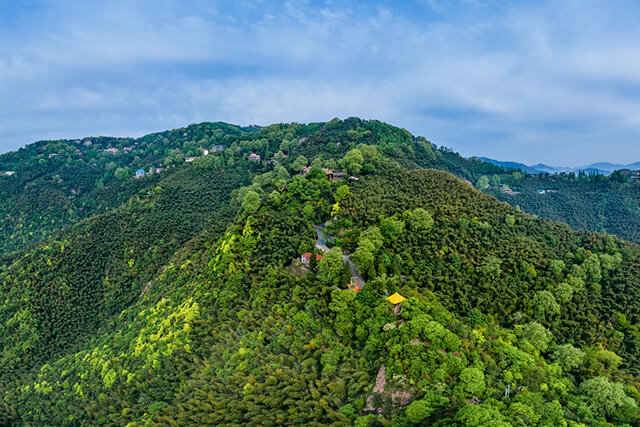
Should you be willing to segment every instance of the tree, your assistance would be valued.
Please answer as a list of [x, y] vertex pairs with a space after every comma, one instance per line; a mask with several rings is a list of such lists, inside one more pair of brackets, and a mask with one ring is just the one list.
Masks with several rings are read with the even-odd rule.
[[543, 326], [536, 322], [532, 322], [523, 326], [521, 330], [521, 335], [524, 340], [528, 342], [536, 349], [540, 351], [545, 351], [549, 343], [552, 338], [552, 333]]
[[317, 168], [322, 169], [323, 164], [321, 156], [317, 156], [311, 163], [311, 167], [313, 168]]
[[373, 244], [373, 248], [374, 256], [384, 243], [383, 237], [379, 228], [375, 226], [371, 226], [361, 233], [360, 237], [360, 241], [367, 240]]
[[564, 304], [568, 303], [571, 299], [573, 294], [573, 290], [572, 286], [565, 282], [562, 282], [556, 286], [554, 291], [554, 295], [556, 299], [560, 304]]
[[617, 182], [623, 183], [628, 181], [628, 177], [623, 174], [622, 174], [621, 170], [617, 170], [613, 172], [612, 172], [610, 176], [609, 175], [609, 180]]
[[516, 220], [514, 215], [508, 214], [505, 218], [505, 223], [509, 226], [511, 227], [515, 225]]
[[541, 416], [535, 412], [530, 406], [520, 402], [513, 402], [509, 408], [506, 413], [512, 420], [514, 425], [537, 425], [537, 424]]
[[476, 368], [472, 367], [469, 367], [462, 370], [459, 377], [459, 382], [456, 388], [457, 394], [463, 397], [481, 396], [485, 389], [485, 378], [483, 372]]
[[565, 344], [557, 347], [556, 351], [552, 354], [552, 358], [566, 371], [569, 371], [581, 365], [584, 359], [585, 355], [583, 351], [577, 348], [570, 344]]
[[582, 266], [586, 274], [587, 280], [591, 283], [599, 283], [602, 277], [599, 257], [594, 253], [583, 262]]
[[337, 188], [335, 193], [334, 196], [335, 201], [339, 203], [350, 195], [350, 189], [348, 185], [342, 185]]
[[260, 201], [259, 194], [254, 191], [250, 190], [246, 192], [243, 200], [241, 208], [242, 211], [248, 214], [250, 214], [258, 210], [260, 206]]
[[332, 158], [331, 158], [325, 161], [325, 167], [328, 169], [335, 169], [337, 168], [337, 164], [336, 161]]
[[466, 405], [456, 413], [455, 420], [459, 424], [457, 425], [472, 427], [486, 427], [490, 426], [495, 427], [511, 427], [511, 425], [498, 410], [489, 406], [485, 407], [478, 405]]
[[483, 175], [477, 181], [475, 185], [476, 189], [481, 190], [482, 190], [489, 186], [489, 179], [487, 176]]
[[284, 167], [279, 164], [277, 164], [274, 168], [273, 173], [274, 171], [275, 178], [278, 180], [287, 180], [291, 177], [289, 173]]
[[485, 277], [490, 280], [494, 280], [498, 279], [502, 272], [501, 268], [502, 261], [498, 258], [492, 255], [490, 255], [483, 261], [482, 265], [478, 267], [478, 271]]
[[565, 263], [561, 260], [552, 260], [549, 266], [549, 271], [552, 275], [554, 278], [558, 278], [562, 277], [562, 274], [565, 268]]
[[300, 172], [308, 165], [308, 161], [306, 157], [302, 155], [299, 155], [295, 160], [292, 165], [292, 169], [296, 172]]
[[330, 284], [339, 285], [338, 281], [341, 277], [344, 265], [343, 263], [342, 250], [338, 247], [334, 247], [324, 255], [318, 264], [318, 272], [317, 277], [325, 284]]
[[448, 403], [448, 399], [435, 392], [431, 391], [424, 396], [421, 400], [417, 400], [411, 403], [407, 408], [405, 412], [406, 415], [409, 420], [414, 423], [419, 423], [423, 420], [431, 415], [435, 409]]
[[536, 293], [533, 299], [533, 309], [536, 317], [540, 320], [545, 320], [554, 316], [560, 313], [560, 307], [555, 298], [549, 291], [540, 291]]
[[409, 221], [409, 225], [412, 231], [420, 232], [421, 231], [428, 231], [433, 227], [434, 221], [432, 217], [429, 212], [422, 208], [416, 208], [411, 212]]
[[342, 160], [342, 163], [344, 167], [350, 175], [357, 175], [361, 172], [364, 162], [364, 158], [360, 150], [356, 149], [352, 149], [346, 153]]
[[594, 413], [598, 416], [605, 416], [611, 414], [616, 407], [629, 406], [636, 407], [635, 401], [626, 395], [622, 384], [612, 382], [606, 377], [600, 376], [585, 381], [580, 384], [579, 390], [583, 399]]
[[374, 245], [369, 239], [361, 239], [357, 248], [352, 254], [350, 258], [356, 265], [361, 273], [366, 273], [373, 268], [374, 260], [374, 252], [376, 252]]
[[404, 223], [400, 220], [393, 218], [385, 218], [380, 221], [379, 227], [381, 234], [385, 237], [386, 241], [390, 242], [394, 242], [401, 236], [404, 231]]

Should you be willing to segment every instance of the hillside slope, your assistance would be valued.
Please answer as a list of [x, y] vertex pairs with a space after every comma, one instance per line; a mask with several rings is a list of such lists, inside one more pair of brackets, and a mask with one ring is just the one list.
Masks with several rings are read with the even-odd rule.
[[[252, 184], [236, 193], [237, 217], [220, 239], [205, 234], [180, 251], [111, 322], [99, 325], [93, 338], [74, 350], [51, 358], [36, 369], [2, 374], [0, 422], [21, 424], [212, 425], [390, 425], [560, 425], [637, 423], [639, 343], [638, 270], [640, 255], [637, 247], [606, 235], [576, 232], [563, 225], [531, 217], [477, 191], [446, 172], [402, 168], [407, 159], [403, 145], [376, 138], [354, 148], [332, 151], [326, 140], [309, 138], [296, 149], [306, 150], [307, 163], [341, 160], [348, 170], [360, 170], [357, 179], [328, 180], [320, 167], [289, 175], [299, 169], [293, 158], [254, 178]], [[302, 252], [315, 251], [315, 224], [324, 223], [332, 249], [307, 269], [297, 262]], [[368, 282], [359, 293], [345, 290], [351, 274], [341, 255], [348, 255]], [[396, 315], [386, 297], [396, 292], [407, 298]], [[3, 347], [3, 352], [25, 342], [22, 335], [13, 335], [13, 344]], [[287, 128], [262, 130], [264, 136]]]
[[[640, 244], [640, 183], [622, 183], [603, 177], [599, 180], [585, 179], [570, 180], [566, 178], [550, 176], [542, 179], [528, 175], [510, 184], [518, 194], [507, 194], [496, 189], [488, 190], [490, 194], [514, 206], [518, 206], [526, 212], [554, 220], [564, 222], [575, 229], [606, 232]], [[545, 190], [545, 194], [540, 194], [539, 190]]]
[[[38, 141], [17, 151], [0, 155], [0, 254], [5, 255], [10, 252], [23, 249], [68, 227], [86, 218], [115, 209], [139, 191], [151, 185], [150, 181], [173, 172], [171, 167], [182, 164], [185, 157], [203, 155], [203, 149], [213, 144], [230, 144], [244, 135], [252, 135], [257, 129], [239, 127], [218, 122], [194, 125], [184, 128], [152, 134], [139, 138], [90, 137], [79, 140]], [[138, 169], [163, 171], [159, 174], [147, 174], [144, 180], [132, 179]]]

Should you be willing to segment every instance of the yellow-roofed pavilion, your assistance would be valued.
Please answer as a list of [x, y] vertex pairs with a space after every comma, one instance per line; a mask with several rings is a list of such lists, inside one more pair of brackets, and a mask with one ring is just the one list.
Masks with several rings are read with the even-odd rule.
[[398, 293], [397, 292], [392, 295], [388, 297], [387, 298], [388, 301], [395, 305], [400, 303], [406, 300], [406, 298], [402, 296]]
[[393, 304], [392, 311], [391, 309], [392, 314], [396, 315], [399, 314], [400, 310], [400, 303], [401, 303], [407, 299], [398, 293], [397, 292], [392, 295], [388, 297], [387, 296], [387, 300]]

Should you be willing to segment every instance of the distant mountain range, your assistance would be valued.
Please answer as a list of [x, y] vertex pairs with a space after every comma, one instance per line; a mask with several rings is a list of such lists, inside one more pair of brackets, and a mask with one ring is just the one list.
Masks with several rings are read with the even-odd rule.
[[499, 166], [507, 168], [520, 169], [524, 172], [531, 174], [543, 173], [546, 172], [551, 174], [556, 173], [567, 172], [565, 173], [583, 171], [586, 173], [591, 173], [596, 172], [601, 174], [608, 175], [616, 170], [625, 169], [636, 170], [640, 169], [640, 162], [625, 165], [606, 162], [600, 162], [591, 164], [586, 166], [574, 167], [556, 167], [547, 165], [541, 163], [529, 166], [518, 162], [501, 161], [484, 157], [478, 157], [482, 160], [493, 164]]

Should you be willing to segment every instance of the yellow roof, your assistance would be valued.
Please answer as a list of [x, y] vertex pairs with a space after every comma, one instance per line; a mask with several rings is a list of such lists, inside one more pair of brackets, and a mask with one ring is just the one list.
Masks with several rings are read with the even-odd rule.
[[398, 304], [406, 300], [407, 299], [396, 292], [392, 295], [388, 297], [387, 296], [387, 300], [391, 302], [393, 305]]

